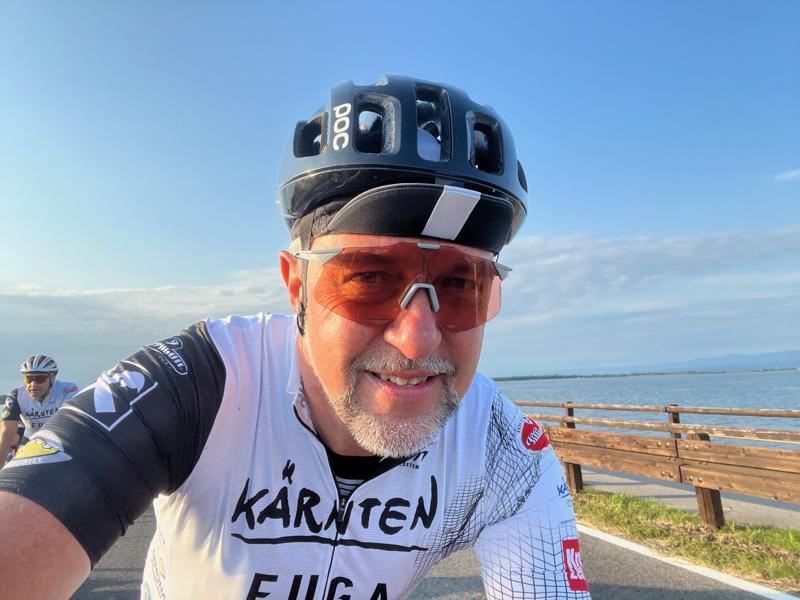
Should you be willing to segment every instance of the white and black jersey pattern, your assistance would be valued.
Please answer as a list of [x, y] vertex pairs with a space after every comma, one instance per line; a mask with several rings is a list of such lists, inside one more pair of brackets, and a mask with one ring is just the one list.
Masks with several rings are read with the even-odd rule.
[[42, 454], [11, 462], [0, 474], [0, 487], [32, 498], [58, 517], [84, 546], [93, 564], [155, 496], [157, 530], [149, 548], [142, 586], [143, 599], [212, 598], [367, 599], [407, 597], [434, 564], [458, 549], [474, 546], [489, 599], [588, 600], [571, 501], [557, 459], [538, 426], [521, 414], [488, 379], [476, 375], [458, 410], [427, 448], [407, 459], [385, 461], [342, 502], [326, 448], [316, 434], [300, 382], [295, 353], [295, 320], [275, 314], [200, 323], [179, 335], [147, 347], [102, 376], [63, 408], [37, 436]]

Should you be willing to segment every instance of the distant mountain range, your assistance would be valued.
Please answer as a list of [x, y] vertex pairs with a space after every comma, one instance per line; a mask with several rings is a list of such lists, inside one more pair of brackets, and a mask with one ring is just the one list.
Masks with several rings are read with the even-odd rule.
[[787, 369], [800, 368], [800, 350], [787, 350], [783, 351], [749, 355], [739, 354], [733, 354], [708, 358], [699, 358], [688, 360], [642, 365], [634, 365], [618, 367], [603, 367], [563, 371], [559, 374], [570, 375], [588, 375], [592, 374], [605, 375], [660, 372], [661, 373], [703, 371], [737, 371], [767, 369]]

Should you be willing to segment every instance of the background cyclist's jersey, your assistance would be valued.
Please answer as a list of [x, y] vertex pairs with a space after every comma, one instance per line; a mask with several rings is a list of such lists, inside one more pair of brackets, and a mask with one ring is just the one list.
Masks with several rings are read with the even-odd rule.
[[93, 565], [154, 498], [157, 526], [147, 557], [142, 586], [142, 598], [212, 598], [369, 599], [406, 597], [436, 562], [459, 549], [474, 545], [488, 598], [588, 599], [571, 501], [559, 464], [541, 429], [505, 398], [491, 381], [477, 374], [458, 409], [433, 442], [413, 457], [391, 461], [375, 476], [358, 486], [342, 505], [325, 447], [313, 427], [296, 360], [296, 324], [290, 316], [262, 315], [199, 323], [175, 337], [146, 347], [105, 374], [61, 409], [34, 438], [35, 448], [0, 471], [0, 488], [30, 497], [60, 519], [84, 547]]
[[21, 421], [25, 427], [25, 436], [29, 437], [42, 428], [45, 423], [62, 405], [65, 401], [73, 397], [78, 391], [77, 384], [61, 380], [55, 380], [47, 394], [42, 400], [35, 400], [29, 394], [25, 386], [21, 386], [13, 390], [5, 398], [5, 403], [0, 406], [0, 421]]

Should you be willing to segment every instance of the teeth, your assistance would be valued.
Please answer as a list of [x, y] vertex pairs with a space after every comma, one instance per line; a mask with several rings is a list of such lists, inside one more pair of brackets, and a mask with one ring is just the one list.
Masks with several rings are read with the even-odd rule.
[[419, 384], [427, 380], [429, 378], [427, 376], [423, 377], [409, 378], [408, 379], [399, 377], [392, 376], [381, 373], [375, 373], [379, 378], [384, 381], [389, 381], [397, 385], [411, 387]]

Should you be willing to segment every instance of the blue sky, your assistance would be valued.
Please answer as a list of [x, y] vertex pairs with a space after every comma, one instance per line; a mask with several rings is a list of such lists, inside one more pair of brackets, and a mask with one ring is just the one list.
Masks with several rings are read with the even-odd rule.
[[342, 2], [242, 3], [8, 2], [0, 3], [0, 312], [0, 386], [15, 384], [18, 364], [29, 352], [50, 352], [61, 362], [63, 376], [84, 383], [142, 344], [164, 337], [202, 317], [289, 309], [274, 266], [288, 236], [274, 206], [277, 163], [294, 122], [312, 115], [332, 85], [347, 79], [367, 84], [385, 72], [406, 74], [463, 86], [476, 101], [493, 105], [514, 130], [531, 191], [528, 220], [501, 259], [515, 269], [505, 287], [505, 310], [488, 327], [481, 370], [493, 376], [677, 360], [736, 352], [750, 353], [800, 348], [800, 5], [793, 0], [762, 2], [592, 2], [394, 3]]

